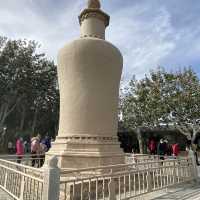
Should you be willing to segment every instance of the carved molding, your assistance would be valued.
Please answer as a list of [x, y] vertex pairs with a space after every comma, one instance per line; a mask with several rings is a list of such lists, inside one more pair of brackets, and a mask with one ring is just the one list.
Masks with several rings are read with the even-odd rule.
[[109, 15], [108, 15], [99, 9], [87, 8], [89, 9], [86, 9], [81, 13], [79, 17], [79, 20], [80, 26], [84, 20], [90, 18], [96, 18], [104, 22], [105, 26], [107, 27], [109, 25], [109, 21], [110, 19]]
[[90, 144], [100, 143], [105, 144], [105, 143], [109, 144], [118, 143], [118, 137], [113, 137], [101, 136], [103, 137], [99, 136], [69, 136], [61, 137], [63, 136], [58, 136], [57, 139], [59, 140], [63, 140], [68, 143], [73, 143]]

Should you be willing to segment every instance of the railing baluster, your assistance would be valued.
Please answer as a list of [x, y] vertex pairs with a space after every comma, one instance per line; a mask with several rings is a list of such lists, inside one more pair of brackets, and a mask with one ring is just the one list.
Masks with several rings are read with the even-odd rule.
[[24, 189], [25, 183], [24, 176], [22, 176], [21, 182], [20, 195], [20, 200], [23, 200], [24, 198]]
[[156, 174], [157, 184], [157, 188], [161, 187], [160, 186], [159, 181], [159, 175], [158, 170], [160, 169], [156, 169]]
[[98, 200], [98, 178], [96, 178], [96, 200]]
[[162, 169], [164, 168], [161, 168], [160, 171], [160, 177], [161, 189], [163, 186], [163, 180]]
[[152, 171], [153, 175], [153, 188], [155, 191], [156, 187], [156, 183], [155, 174], [155, 170]]
[[[64, 200], [67, 200], [67, 183], [64, 183]], [[74, 198], [74, 194], [73, 196], [72, 200]], [[73, 187], [74, 187], [74, 186], [73, 185]], [[62, 198], [62, 197], [61, 196], [61, 198]]]
[[5, 176], [4, 187], [7, 188], [7, 181], [8, 177], [8, 173], [5, 169]]
[[126, 198], [126, 175], [124, 175], [124, 189], [123, 187], [124, 191], [124, 198]]
[[83, 183], [85, 182], [81, 181], [81, 200], [83, 200], [83, 194], [84, 196], [83, 191], [83, 186], [84, 188]]
[[145, 193], [145, 180], [144, 171], [142, 174], [142, 179], [143, 185], [142, 183], [143, 187], [143, 193]]
[[131, 174], [129, 174], [129, 186], [128, 184], [129, 188], [129, 197], [131, 197]]
[[89, 186], [88, 190], [89, 192], [88, 196], [89, 200], [91, 200], [91, 179], [89, 179], [89, 180], [88, 188]]
[[167, 173], [167, 180], [166, 178], [167, 183], [166, 183], [168, 187], [169, 183], [169, 169], [168, 167], [166, 171]]
[[139, 189], [139, 195], [141, 192], [141, 183], [140, 176], [139, 172], [137, 173], [138, 177], [138, 187], [139, 185], [138, 191]]
[[121, 200], [121, 182], [120, 175], [118, 179], [119, 187], [119, 199]]
[[[72, 191], [73, 198], [71, 199], [75, 199], [75, 189], [76, 185], [74, 180], [73, 183], [72, 188], [73, 186]], [[66, 193], [65, 191], [65, 196], [67, 192], [65, 188]], [[66, 188], [66, 185], [65, 186]], [[66, 200], [66, 197], [65, 198]]]
[[134, 172], [133, 176], [134, 174], [134, 197], [136, 194], [136, 174]]
[[105, 178], [104, 177], [102, 183], [103, 185], [103, 189], [102, 187], [103, 191], [103, 200], [105, 200]]

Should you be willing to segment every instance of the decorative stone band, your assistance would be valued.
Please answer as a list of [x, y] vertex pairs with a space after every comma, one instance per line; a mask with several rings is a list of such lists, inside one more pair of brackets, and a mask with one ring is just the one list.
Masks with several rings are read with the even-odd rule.
[[90, 18], [96, 18], [103, 21], [105, 25], [106, 28], [109, 24], [110, 18], [111, 17], [102, 11], [103, 10], [93, 8], [89, 8], [84, 10], [83, 10], [79, 17], [79, 20], [80, 26], [84, 20]]
[[104, 136], [100, 137], [101, 136], [68, 136], [64, 137], [58, 136], [57, 139], [59, 140], [63, 140], [68, 143], [72, 143], [91, 144], [99, 143], [106, 144], [104, 143], [110, 144], [119, 143], [118, 141], [118, 137], [108, 137]]

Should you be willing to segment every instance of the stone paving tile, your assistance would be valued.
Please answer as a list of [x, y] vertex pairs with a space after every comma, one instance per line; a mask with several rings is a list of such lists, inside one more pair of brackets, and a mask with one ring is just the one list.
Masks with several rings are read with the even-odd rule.
[[200, 185], [199, 183], [193, 184], [195, 183], [190, 183], [186, 184], [170, 188], [166, 190], [159, 191], [153, 194], [147, 196], [142, 199], [145, 200], [200, 200]]
[[13, 198], [12, 198], [4, 191], [0, 188], [0, 200], [13, 200]]

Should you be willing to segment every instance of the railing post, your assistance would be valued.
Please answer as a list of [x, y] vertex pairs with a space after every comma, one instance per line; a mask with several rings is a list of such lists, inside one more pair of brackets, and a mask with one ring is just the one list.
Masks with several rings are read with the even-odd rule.
[[24, 178], [26, 177], [22, 176], [21, 186], [20, 193], [20, 200], [21, 200], [25, 199], [23, 198], [24, 196], [24, 188], [25, 184], [24, 186], [25, 183]]
[[6, 169], [5, 171], [5, 175], [4, 188], [6, 188], [7, 184], [8, 173]]
[[112, 170], [111, 171], [111, 176], [110, 181], [108, 187], [109, 185], [109, 200], [116, 200], [115, 186], [115, 182]]
[[189, 154], [188, 152], [189, 157], [192, 161], [193, 168], [193, 172], [194, 180], [197, 181], [198, 181], [198, 172], [195, 158], [194, 153], [192, 150], [189, 150]]
[[50, 158], [44, 166], [43, 168], [44, 172], [44, 184], [43, 189], [44, 187], [43, 194], [43, 200], [59, 200], [60, 190], [60, 168], [59, 170], [57, 163], [58, 165], [58, 160], [56, 156], [52, 156], [54, 157]]
[[152, 178], [150, 169], [148, 169], [147, 176], [147, 186], [148, 186], [147, 190], [148, 192], [152, 192], [152, 188], [153, 190], [152, 186], [153, 182], [152, 184]]

